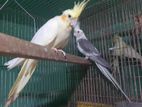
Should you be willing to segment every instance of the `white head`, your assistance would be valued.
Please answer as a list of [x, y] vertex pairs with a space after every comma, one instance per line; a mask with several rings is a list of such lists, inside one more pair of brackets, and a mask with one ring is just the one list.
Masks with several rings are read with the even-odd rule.
[[76, 3], [75, 3], [73, 8], [72, 9], [68, 9], [64, 11], [63, 12], [62, 16], [61, 16], [63, 20], [69, 22], [71, 25], [72, 26], [74, 27], [76, 24], [78, 19], [82, 12], [85, 8], [87, 4], [89, 1], [90, 0], [84, 0], [84, 1]]

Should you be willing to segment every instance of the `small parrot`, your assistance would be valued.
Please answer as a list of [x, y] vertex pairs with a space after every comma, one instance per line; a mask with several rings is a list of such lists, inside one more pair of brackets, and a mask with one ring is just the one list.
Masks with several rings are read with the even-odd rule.
[[85, 55], [86, 60], [87, 59], [89, 59], [94, 62], [95, 62], [95, 63], [100, 70], [103, 75], [118, 89], [120, 90], [129, 102], [131, 102], [131, 101], [127, 95], [126, 95], [117, 82], [114, 78], [110, 73], [109, 70], [111, 70], [111, 68], [107, 61], [106, 60], [102, 58], [101, 53], [97, 50], [99, 49], [95, 48], [87, 38], [84, 33], [83, 30], [80, 29], [79, 22], [74, 28], [74, 35], [76, 39], [76, 42], [78, 50], [84, 55]]
[[122, 37], [118, 36], [119, 35], [114, 35], [113, 41], [114, 43], [114, 47], [108, 49], [113, 52], [112, 53], [112, 54], [118, 56], [122, 56], [130, 58], [135, 58], [139, 60], [141, 64], [142, 67], [142, 57], [135, 49], [128, 45], [123, 41]]
[[[65, 52], [62, 49], [66, 46], [69, 40], [69, 37], [71, 33], [73, 26], [75, 26], [79, 18], [79, 17], [89, 1], [90, 0], [84, 0], [84, 1], [76, 3], [76, 1], [73, 8], [72, 9], [68, 9], [62, 12], [64, 13], [60, 14], [62, 15], [56, 16], [47, 21], [35, 34], [31, 41], [31, 43], [34, 43], [39, 45], [48, 47], [47, 49], [54, 49], [56, 52], [59, 51], [63, 53], [65, 56]], [[4, 64], [9, 70], [19, 65], [23, 64], [23, 65], [14, 84], [11, 89], [9, 93], [8, 98], [5, 104], [5, 107], [8, 107], [11, 103], [15, 101], [19, 94], [28, 82], [35, 70], [38, 62], [38, 60], [32, 59], [18, 58], [16, 58], [9, 61]], [[48, 51], [50, 50], [46, 50]]]

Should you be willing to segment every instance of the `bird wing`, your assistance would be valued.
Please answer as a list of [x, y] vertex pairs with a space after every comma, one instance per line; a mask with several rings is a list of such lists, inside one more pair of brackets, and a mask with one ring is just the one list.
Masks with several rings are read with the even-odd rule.
[[58, 23], [59, 17], [57, 16], [53, 18], [46, 22], [37, 32], [31, 41], [31, 42], [39, 45], [46, 46], [53, 42], [53, 40], [54, 42], [58, 33]]
[[88, 54], [90, 59], [96, 62], [97, 63], [102, 64], [100, 65], [104, 66], [109, 69], [112, 68], [110, 66], [105, 59], [103, 59], [101, 55], [97, 49], [90, 43], [92, 42], [90, 42], [86, 39], [79, 39], [78, 42], [80, 48], [83, 49], [84, 53], [84, 54]]
[[128, 45], [124, 42], [122, 43], [126, 45], [124, 45], [125, 47], [123, 50], [123, 55], [130, 58], [136, 58], [141, 59], [142, 58], [140, 54], [132, 47]]
[[79, 39], [78, 42], [81, 48], [87, 53], [91, 55], [95, 54], [96, 55], [100, 55], [99, 51], [93, 46], [91, 42], [86, 39]]
[[[36, 33], [32, 39], [31, 42], [39, 45], [46, 46], [48, 47], [46, 48], [51, 48], [53, 45], [55, 41], [58, 31], [58, 19], [59, 17], [57, 16], [53, 18], [46, 22]], [[21, 58], [15, 58], [5, 63], [4, 65], [7, 66], [8, 69], [12, 69], [20, 64], [24, 64], [22, 63], [27, 59]]]

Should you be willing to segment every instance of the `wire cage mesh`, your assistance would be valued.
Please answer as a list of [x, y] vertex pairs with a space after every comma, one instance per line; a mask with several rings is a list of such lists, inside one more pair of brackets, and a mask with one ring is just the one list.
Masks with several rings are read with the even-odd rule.
[[[90, 41], [96, 46], [111, 65], [112, 69], [112, 73], [121, 86], [125, 92], [131, 99], [132, 101], [137, 102], [141, 102], [142, 100], [141, 94], [142, 90], [142, 81], [141, 74], [142, 76], [141, 57], [141, 45], [142, 41], [141, 30], [141, 18], [142, 12], [141, 14], [142, 9], [140, 0], [118, 0], [120, 1], [114, 0], [108, 0], [97, 4], [97, 3], [92, 6], [88, 9], [86, 11], [83, 15], [81, 19], [81, 27], [85, 32]], [[106, 82], [106, 79], [100, 74], [98, 69], [92, 66], [87, 72], [87, 73], [73, 94], [69, 103], [69, 107], [99, 107], [116, 106], [117, 103], [125, 100], [122, 94], [118, 91], [108, 82]], [[115, 38], [117, 36], [121, 37], [123, 41], [128, 45], [126, 46], [119, 40], [117, 45]], [[110, 50], [111, 47], [116, 47], [116, 50]], [[123, 105], [124, 107], [127, 105]], [[122, 105], [119, 106], [122, 107]]]
[[[141, 50], [142, 38], [141, 34], [142, 24], [142, 11], [141, 0], [92, 0], [88, 7], [82, 15], [80, 19], [81, 25], [81, 29], [83, 29], [88, 39], [92, 42], [94, 46], [98, 48], [104, 58], [108, 61], [112, 68], [112, 74], [118, 82], [124, 91], [130, 98], [132, 101], [137, 103], [142, 102], [142, 71], [141, 56], [142, 48]], [[98, 68], [94, 65], [88, 68], [81, 65], [72, 64], [55, 62], [49, 61], [40, 61], [39, 65], [27, 86], [23, 90], [17, 100], [12, 105], [12, 107], [18, 107], [22, 105], [22, 107], [78, 107], [109, 107], [116, 106], [116, 102], [121, 102], [126, 100], [122, 94], [100, 73]], [[3, 8], [0, 8], [0, 32], [6, 33], [14, 36], [20, 38], [30, 41], [35, 32], [47, 21], [47, 17], [44, 10], [47, 9], [46, 6], [52, 8], [52, 6], [56, 6], [55, 10], [62, 11], [68, 6], [74, 2], [65, 0], [63, 2], [68, 4], [66, 5], [61, 5], [59, 1], [55, 0], [56, 1], [49, 0], [47, 4], [46, 0], [34, 2], [35, 4], [31, 5], [32, 0], [27, 1], [21, 0], [17, 0], [21, 5], [20, 6], [15, 2], [16, 0], [1, 0], [0, 3], [1, 7], [7, 2], [7, 3]], [[12, 57], [0, 57], [0, 100], [0, 107], [3, 107], [5, 101], [7, 97], [9, 91], [15, 80], [20, 69], [20, 67], [14, 69], [9, 71], [3, 66], [4, 62], [8, 61]], [[66, 52], [77, 55], [81, 55], [77, 50], [74, 39], [72, 36], [68, 45], [65, 49]], [[122, 45], [120, 41], [117, 43], [119, 44], [117, 48], [113, 50], [109, 49], [116, 46], [115, 36], [119, 36], [128, 46], [120, 46]], [[129, 53], [129, 47], [133, 48], [137, 54], [131, 51]], [[54, 15], [51, 13], [48, 14], [50, 17]], [[52, 12], [55, 14], [59, 12]], [[37, 4], [37, 6], [33, 6]], [[37, 9], [39, 6], [39, 10]]]

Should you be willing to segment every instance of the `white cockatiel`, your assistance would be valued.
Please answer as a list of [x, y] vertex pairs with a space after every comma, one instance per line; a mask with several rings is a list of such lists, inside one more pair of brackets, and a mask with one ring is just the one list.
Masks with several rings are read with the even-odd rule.
[[[53, 49], [56, 51], [61, 51], [65, 56], [65, 53], [61, 50], [67, 45], [69, 38], [70, 34], [72, 30], [72, 28], [77, 22], [80, 15], [84, 9], [89, 0], [85, 0], [80, 3], [78, 2], [77, 4], [75, 3], [73, 8], [63, 11], [63, 12], [60, 16], [56, 16], [45, 23], [36, 33], [31, 41], [31, 42], [39, 45], [46, 46], [49, 48]], [[8, 96], [8, 99], [5, 105], [5, 107], [7, 107], [17, 98], [19, 94], [28, 82], [36, 68], [38, 61], [33, 59], [17, 58], [15, 58], [5, 63], [5, 64], [9, 70], [21, 64], [23, 64], [23, 65], [20, 72], [19, 73], [15, 83], [14, 84]]]

